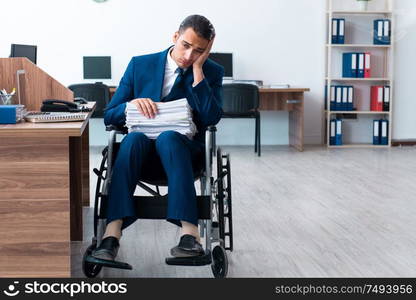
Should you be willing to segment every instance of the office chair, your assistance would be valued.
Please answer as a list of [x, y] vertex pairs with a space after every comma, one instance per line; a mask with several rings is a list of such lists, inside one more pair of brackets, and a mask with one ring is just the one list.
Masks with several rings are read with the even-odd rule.
[[255, 153], [256, 151], [259, 157], [261, 154], [260, 131], [260, 113], [258, 109], [259, 107], [259, 91], [257, 86], [252, 84], [238, 83], [232, 83], [228, 84], [223, 84], [223, 118], [255, 118]]
[[110, 94], [108, 86], [102, 83], [98, 83], [76, 84], [70, 85], [68, 88], [74, 92], [74, 97], [80, 97], [84, 98], [88, 101], [92, 101], [96, 102], [96, 108], [93, 114], [92, 113], [92, 118], [103, 118], [104, 110], [108, 103], [110, 99]]

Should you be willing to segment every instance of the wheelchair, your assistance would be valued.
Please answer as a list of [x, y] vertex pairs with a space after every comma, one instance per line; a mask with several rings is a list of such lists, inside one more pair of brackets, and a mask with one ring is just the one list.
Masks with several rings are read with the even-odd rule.
[[[232, 211], [231, 199], [231, 170], [229, 154], [223, 154], [220, 147], [216, 147], [215, 137], [216, 127], [211, 125], [206, 132], [205, 139], [206, 143], [204, 157], [193, 166], [195, 181], [200, 180], [201, 194], [197, 197], [199, 227], [201, 238], [205, 238], [205, 253], [200, 256], [185, 258], [169, 257], [165, 259], [166, 264], [184, 266], [199, 266], [210, 265], [215, 278], [226, 278], [228, 270], [228, 262], [226, 250], [233, 251]], [[99, 169], [95, 168], [93, 170], [98, 177], [96, 187], [94, 210], [94, 234], [91, 245], [85, 251], [82, 262], [82, 269], [85, 276], [91, 278], [96, 277], [104, 267], [132, 270], [132, 266], [126, 262], [98, 259], [91, 256], [92, 252], [100, 243], [105, 230], [106, 208], [108, 191], [111, 179], [112, 167], [120, 145], [116, 140], [118, 134], [127, 134], [127, 128], [118, 128], [111, 125], [106, 127], [106, 131], [109, 131], [109, 137], [108, 146], [102, 150], [102, 159]], [[139, 219], [166, 219], [167, 209], [167, 195], [161, 195], [159, 186], [167, 186], [167, 178], [146, 178], [144, 173], [137, 185], [151, 195], [149, 196], [134, 196], [137, 209], [136, 213]], [[216, 176], [214, 179], [213, 164], [216, 163]]]

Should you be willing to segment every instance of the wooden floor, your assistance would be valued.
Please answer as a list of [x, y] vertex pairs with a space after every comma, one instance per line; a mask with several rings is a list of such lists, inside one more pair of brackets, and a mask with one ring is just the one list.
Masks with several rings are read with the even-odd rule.
[[[235, 250], [229, 254], [229, 277], [416, 277], [416, 147], [397, 147], [389, 149], [327, 149], [320, 147], [307, 147], [303, 153], [284, 146], [264, 147], [260, 158], [255, 155], [252, 147], [223, 147], [231, 154], [233, 201], [234, 241]], [[172, 246], [178, 244], [179, 232], [174, 226], [164, 221], [144, 221], [140, 220], [124, 231], [118, 259], [126, 261], [133, 265], [134, 271], [103, 269], [99, 276], [108, 277], [212, 277], [211, 267], [174, 267], [165, 265], [164, 260]], [[92, 212], [90, 208], [85, 208], [84, 222], [85, 242], [72, 243], [72, 276], [83, 277], [80, 263], [84, 249], [89, 245], [92, 234]], [[98, 166], [100, 149], [91, 150], [91, 166]], [[92, 191], [95, 186], [95, 178], [92, 178]]]

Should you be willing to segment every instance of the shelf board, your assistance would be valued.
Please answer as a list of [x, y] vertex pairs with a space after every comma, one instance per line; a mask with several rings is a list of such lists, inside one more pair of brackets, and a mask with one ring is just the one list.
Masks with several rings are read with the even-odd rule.
[[326, 77], [326, 80], [339, 81], [373, 81], [391, 81], [391, 79], [389, 78], [330, 78]]
[[326, 44], [327, 47], [346, 48], [391, 48], [391, 45], [383, 45], [365, 44]]
[[324, 111], [331, 114], [364, 114], [362, 115], [369, 114], [369, 115], [376, 114], [390, 114], [390, 112], [386, 111]]
[[383, 14], [381, 15], [391, 14], [394, 12], [390, 11], [367, 11], [349, 10], [336, 10], [332, 11], [327, 11], [327, 13], [349, 15], [376, 15]]
[[364, 144], [352, 144], [338, 145], [340, 146], [334, 145], [327, 145], [328, 148], [387, 148], [391, 147], [388, 145], [375, 145], [368, 143], [369, 144], [362, 143]]

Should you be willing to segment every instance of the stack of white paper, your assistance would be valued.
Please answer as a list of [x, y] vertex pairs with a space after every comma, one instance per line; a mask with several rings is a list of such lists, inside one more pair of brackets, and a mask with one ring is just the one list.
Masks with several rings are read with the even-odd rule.
[[141, 132], [152, 139], [156, 139], [162, 132], [170, 130], [178, 132], [192, 138], [197, 131], [196, 127], [192, 120], [192, 111], [186, 99], [185, 98], [167, 102], [155, 102], [158, 108], [158, 112], [153, 119], [149, 119], [140, 113], [135, 105], [130, 103], [127, 104], [126, 117], [126, 125], [129, 132]]

